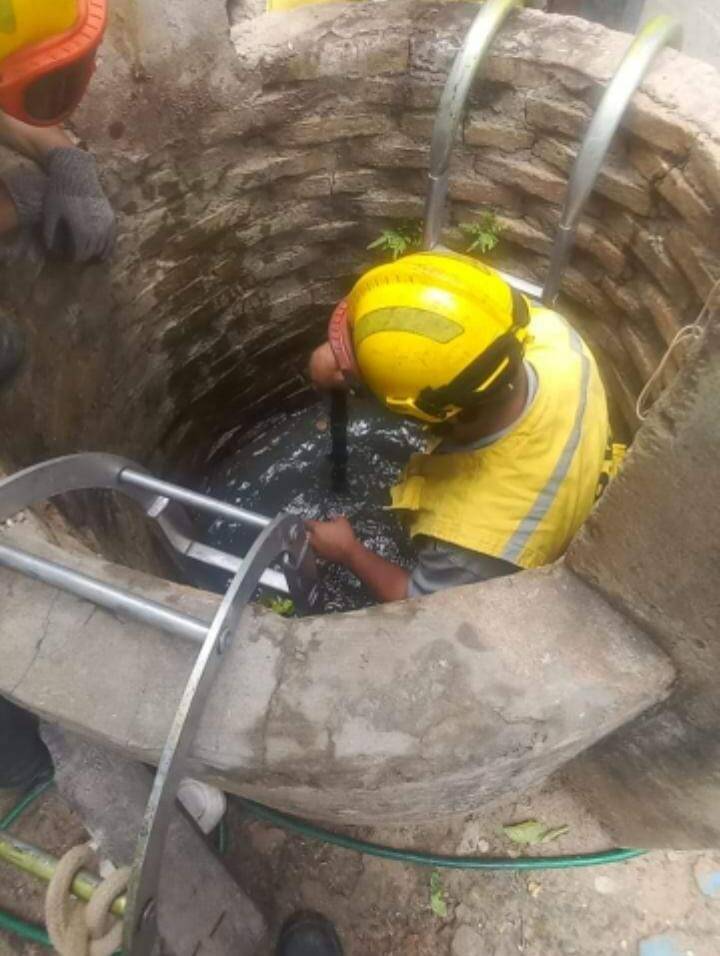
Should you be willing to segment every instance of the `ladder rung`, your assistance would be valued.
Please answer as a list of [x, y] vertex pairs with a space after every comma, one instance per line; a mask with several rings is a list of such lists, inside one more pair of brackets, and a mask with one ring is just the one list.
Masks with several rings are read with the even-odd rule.
[[124, 468], [118, 476], [120, 483], [148, 491], [208, 513], [263, 529], [271, 523], [271, 519], [261, 515], [174, 484], [163, 481], [129, 468]]
[[82, 573], [15, 548], [0, 545], [0, 565], [67, 592], [111, 611], [124, 614], [140, 622], [198, 642], [203, 642], [208, 632], [209, 624], [155, 602], [137, 596]]

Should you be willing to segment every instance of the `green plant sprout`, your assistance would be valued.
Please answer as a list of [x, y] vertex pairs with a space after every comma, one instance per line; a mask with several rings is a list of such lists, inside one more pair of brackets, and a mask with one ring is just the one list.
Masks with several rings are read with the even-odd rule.
[[274, 595], [265, 595], [259, 601], [260, 605], [284, 617], [289, 617], [295, 612], [295, 606], [293, 600], [289, 598], [285, 598]]
[[423, 229], [421, 221], [406, 221], [401, 223], [397, 227], [383, 230], [378, 238], [367, 246], [368, 250], [378, 249], [390, 253], [394, 261], [421, 246]]
[[[423, 227], [421, 221], [407, 220], [394, 227], [383, 230], [378, 238], [366, 246], [370, 250], [378, 249], [391, 255], [393, 261], [413, 251], [422, 247]], [[499, 243], [501, 227], [494, 212], [489, 211], [482, 214], [477, 222], [459, 223], [459, 228], [468, 241], [462, 251], [466, 254], [485, 255], [494, 249]]]
[[465, 251], [469, 253], [477, 252], [482, 255], [486, 254], [494, 249], [498, 245], [501, 228], [494, 212], [485, 212], [477, 222], [467, 223], [462, 223], [459, 227], [466, 236], [470, 242]]
[[430, 907], [433, 913], [439, 918], [446, 919], [448, 915], [448, 909], [446, 901], [440, 873], [437, 871], [432, 871], [430, 878]]

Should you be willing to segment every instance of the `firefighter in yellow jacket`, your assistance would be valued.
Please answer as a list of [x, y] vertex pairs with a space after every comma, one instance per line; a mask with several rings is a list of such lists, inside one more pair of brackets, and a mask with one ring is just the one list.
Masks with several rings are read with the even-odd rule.
[[312, 543], [320, 557], [343, 564], [365, 583], [380, 601], [399, 600], [548, 564], [561, 556], [593, 506], [610, 436], [606, 397], [594, 358], [575, 330], [557, 312], [534, 306], [486, 266], [473, 259], [452, 254], [419, 253], [369, 271], [336, 310], [331, 321], [328, 342], [313, 353], [309, 371], [319, 388], [336, 387], [356, 378], [392, 411], [427, 423], [431, 439], [426, 453], [412, 455], [402, 480], [392, 491], [392, 507], [404, 516], [418, 553], [415, 569], [407, 572], [361, 545], [346, 518], [309, 523]]

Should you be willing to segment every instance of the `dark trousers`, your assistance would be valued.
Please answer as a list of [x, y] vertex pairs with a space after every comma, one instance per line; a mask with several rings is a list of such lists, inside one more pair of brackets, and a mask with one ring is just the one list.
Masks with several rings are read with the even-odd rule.
[[52, 762], [48, 751], [39, 734], [37, 718], [4, 698], [0, 697], [0, 788], [25, 788], [31, 786], [39, 777], [52, 771]]

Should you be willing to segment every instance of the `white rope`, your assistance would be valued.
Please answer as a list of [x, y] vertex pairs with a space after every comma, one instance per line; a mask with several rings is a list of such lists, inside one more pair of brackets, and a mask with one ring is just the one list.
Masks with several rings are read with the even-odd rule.
[[75, 900], [71, 892], [72, 885], [79, 871], [92, 863], [94, 858], [90, 846], [82, 845], [73, 848], [61, 858], [50, 881], [46, 897], [45, 912], [48, 934], [55, 950], [62, 956], [110, 956], [120, 948], [122, 940], [122, 923], [114, 918], [110, 910], [115, 899], [127, 889], [130, 872], [129, 868], [122, 868], [115, 871], [98, 886], [88, 904]]
[[645, 421], [655, 400], [648, 400], [671, 358], [678, 347], [684, 342], [701, 338], [710, 320], [714, 305], [713, 301], [720, 287], [720, 277], [714, 284], [699, 314], [694, 322], [681, 328], [674, 337], [663, 356], [658, 366], [642, 390], [636, 402], [636, 415], [640, 421]]

